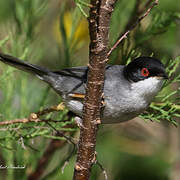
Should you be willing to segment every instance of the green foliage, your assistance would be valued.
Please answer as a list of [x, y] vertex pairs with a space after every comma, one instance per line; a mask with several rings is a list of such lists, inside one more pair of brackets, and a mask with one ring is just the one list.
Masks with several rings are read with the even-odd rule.
[[175, 21], [177, 18], [176, 13], [162, 12], [154, 12], [152, 18], [152, 19], [149, 24], [143, 32], [143, 38], [141, 32], [137, 33], [136, 37], [136, 46], [138, 46], [142, 45], [148, 40], [156, 37], [157, 35], [162, 34], [168, 31], [170, 27], [171, 26], [175, 25]]
[[[21, 0], [14, 1], [8, 0], [0, 2], [0, 20], [1, 26], [0, 49], [5, 53], [11, 54], [25, 60], [38, 64], [58, 69], [74, 65], [86, 65], [88, 60], [88, 34], [81, 36], [78, 33], [84, 29], [80, 25], [84, 17], [87, 17], [89, 5], [89, 1], [73, 0], [78, 7], [72, 8], [72, 1], [64, 1], [59, 8], [55, 1], [39, 0]], [[167, 0], [160, 3], [158, 9], [153, 9], [149, 16], [145, 18], [141, 24], [132, 31], [126, 40], [115, 50], [110, 58], [110, 63], [124, 64], [141, 55], [156, 56], [162, 60], [166, 65], [170, 79], [165, 83], [162, 91], [151, 105], [149, 109], [140, 116], [144, 119], [148, 120], [159, 121], [165, 120], [177, 126], [177, 121], [180, 117], [180, 75], [179, 70], [180, 58], [176, 52], [180, 45], [176, 42], [178, 31], [177, 20], [180, 18], [176, 1], [172, 1], [170, 8]], [[0, 127], [0, 145], [1, 149], [0, 153], [2, 165], [23, 166], [27, 168], [18, 171], [13, 169], [6, 169], [5, 173], [0, 170], [0, 176], [5, 177], [9, 180], [14, 179], [14, 177], [23, 177], [20, 179], [27, 179], [29, 173], [36, 169], [38, 162], [46, 148], [48, 143], [54, 140], [64, 140], [64, 138], [56, 135], [56, 130], [65, 132], [71, 134], [77, 131], [75, 127], [68, 126], [73, 124], [73, 120], [67, 121], [67, 110], [56, 113], [51, 113], [42, 117], [44, 121], [52, 119], [56, 122], [47, 123], [43, 122], [20, 123]], [[1, 63], [0, 66], [0, 121], [14, 120], [21, 118], [27, 118], [32, 112], [36, 112], [45, 108], [51, 105], [57, 104], [62, 100], [42, 82], [27, 74]], [[168, 177], [167, 172], [170, 163], [158, 154], [152, 154], [148, 157], [143, 157], [138, 161], [139, 156], [130, 155], [122, 150], [121, 140], [125, 145], [129, 145], [129, 141], [124, 136], [130, 136], [129, 133], [124, 135], [114, 135], [121, 128], [114, 129], [108, 126], [104, 127], [105, 130], [100, 129], [100, 134], [98, 138], [97, 149], [100, 161], [102, 160], [106, 168], [112, 170], [108, 174], [115, 179], [128, 177], [128, 171], [134, 172], [133, 176], [134, 178], [138, 168], [132, 168], [146, 161], [144, 171], [151, 172], [156, 171], [159, 178]], [[131, 22], [133, 25], [137, 12], [135, 0], [128, 1], [123, 0], [117, 2], [112, 18], [110, 29], [110, 44], [112, 45], [117, 39], [121, 33], [127, 30], [127, 24]], [[72, 149], [71, 146], [64, 146], [54, 154], [52, 162], [48, 162], [45, 172], [44, 179], [71, 179], [72, 175], [74, 159], [71, 160], [63, 175], [60, 173], [60, 169], [63, 165], [64, 161]], [[96, 166], [93, 171], [93, 179], [100, 179], [102, 173]], [[54, 24], [58, 20], [58, 31], [60, 38], [53, 32]], [[136, 146], [138, 136], [134, 137], [132, 150]], [[160, 148], [158, 152], [166, 152], [166, 149]], [[71, 14], [71, 19], [67, 19], [67, 12]], [[151, 163], [151, 157], [158, 160]], [[144, 149], [144, 143], [139, 147]], [[139, 7], [142, 8], [144, 4]]]
[[[0, 144], [2, 157], [1, 162], [1, 166], [13, 166], [11, 167], [25, 166], [25, 169], [20, 170], [19, 173], [14, 169], [10, 168], [6, 168], [7, 173], [6, 177], [8, 180], [13, 179], [14, 174], [19, 174], [18, 176], [26, 180], [28, 167], [35, 168], [38, 159], [41, 155], [49, 139], [60, 140], [66, 141], [64, 138], [56, 135], [56, 131], [73, 132], [77, 130], [75, 128], [65, 127], [68, 125], [73, 124], [73, 120], [67, 121], [67, 110], [56, 113], [51, 113], [43, 117], [43, 120], [53, 119], [54, 121], [48, 123], [44, 122], [37, 123], [33, 122], [29, 123], [18, 123], [0, 127]], [[37, 80], [33, 79], [30, 75], [21, 72], [11, 67], [5, 65], [1, 63], [0, 72], [1, 70], [0, 83], [0, 121], [6, 121], [24, 118], [28, 118], [31, 113], [41, 110], [51, 105], [57, 104], [61, 102], [61, 98], [57, 99], [57, 95], [55, 96], [46, 85]], [[0, 43], [1, 51], [18, 57], [21, 59], [31, 59], [35, 57], [37, 60], [43, 58], [42, 48], [41, 44], [35, 42], [39, 41], [38, 32], [39, 31], [42, 18], [47, 12], [48, 1], [24, 0], [22, 1], [13, 1], [11, 8], [12, 13], [7, 21], [14, 21], [8, 26], [4, 25], [8, 31], [4, 33], [4, 38], [1, 38]], [[5, 172], [1, 171], [0, 176], [2, 177]], [[37, 51], [39, 55], [35, 55]], [[38, 45], [35, 48], [34, 44]], [[32, 141], [36, 142], [34, 145]]]

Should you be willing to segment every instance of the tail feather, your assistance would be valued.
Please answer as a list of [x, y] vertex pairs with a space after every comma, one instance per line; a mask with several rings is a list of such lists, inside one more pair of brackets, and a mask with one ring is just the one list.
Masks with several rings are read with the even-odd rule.
[[24, 71], [32, 73], [41, 77], [44, 75], [47, 75], [50, 71], [48, 69], [35, 65], [29, 63], [19, 59], [6, 54], [0, 53], [0, 61], [2, 61], [2, 62], [17, 68]]

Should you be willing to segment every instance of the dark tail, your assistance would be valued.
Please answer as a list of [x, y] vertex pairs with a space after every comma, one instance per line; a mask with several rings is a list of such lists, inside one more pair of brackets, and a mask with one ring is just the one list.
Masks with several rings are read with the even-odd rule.
[[0, 61], [1, 61], [7, 64], [17, 68], [24, 71], [32, 73], [41, 77], [44, 75], [47, 75], [50, 71], [48, 69], [35, 65], [29, 63], [18, 59], [19, 58], [12, 57], [12, 56], [1, 53], [0, 54]]

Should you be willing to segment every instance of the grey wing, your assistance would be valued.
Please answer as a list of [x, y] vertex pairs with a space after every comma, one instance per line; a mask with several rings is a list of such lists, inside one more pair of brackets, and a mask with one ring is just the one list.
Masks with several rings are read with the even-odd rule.
[[[51, 83], [55, 90], [61, 95], [65, 94], [74, 93], [85, 94], [85, 87], [87, 79], [88, 68], [87, 66], [84, 66], [80, 67], [76, 67], [60, 70], [62, 71], [56, 71], [52, 73], [56, 75], [55, 80], [55, 84], [53, 83]], [[119, 86], [120, 82], [123, 78], [123, 66], [117, 65], [108, 65], [106, 66], [105, 81], [105, 91], [112, 91], [117, 88], [116, 87], [117, 85], [119, 89]]]
[[80, 67], [76, 67], [64, 69], [60, 71], [56, 71], [52, 73], [55, 74], [55, 83], [52, 83], [51, 85], [55, 90], [58, 94], [62, 95], [66, 95], [70, 93], [74, 93], [85, 94], [85, 86], [87, 78], [87, 74], [88, 70], [87, 66], [84, 66]]
[[[60, 71], [56, 71], [52, 73], [56, 76], [53, 77], [53, 82], [50, 83], [57, 93], [61, 95], [66, 95], [70, 93], [86, 94], [85, 93], [85, 87], [87, 79], [88, 68], [87, 66], [84, 66], [80, 67], [76, 67], [64, 69]], [[115, 66], [107, 65], [106, 68], [106, 72], [105, 79], [107, 78], [108, 81], [112, 79], [115, 80], [114, 77], [115, 74], [114, 74], [113, 70]]]
[[[80, 116], [82, 115], [83, 104], [82, 101], [83, 99], [74, 98], [69, 94], [85, 94], [85, 87], [87, 79], [88, 68], [86, 67], [77, 67], [75, 68], [71, 68], [56, 72], [52, 72], [57, 76], [56, 83], [57, 84], [52, 86], [58, 94], [62, 95], [62, 97], [68, 109]], [[105, 116], [110, 117], [108, 116], [115, 112], [114, 111], [116, 107], [119, 108], [119, 103], [117, 103], [119, 100], [119, 96], [123, 97], [120, 95], [123, 94], [124, 90], [127, 89], [123, 74], [123, 66], [114, 65], [116, 66], [107, 65], [106, 68], [105, 78], [104, 91], [105, 100], [106, 104], [105, 109]]]

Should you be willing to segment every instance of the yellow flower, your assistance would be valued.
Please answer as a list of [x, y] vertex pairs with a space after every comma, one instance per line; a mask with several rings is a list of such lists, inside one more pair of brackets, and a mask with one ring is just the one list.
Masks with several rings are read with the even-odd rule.
[[[75, 20], [73, 19], [77, 17], [73, 17], [73, 13], [72, 13], [69, 11], [68, 11], [64, 13], [63, 20], [64, 29], [66, 34], [67, 41], [69, 44], [71, 48], [75, 46], [76, 48], [80, 48], [83, 44], [88, 42], [89, 38], [88, 27], [88, 23], [86, 18], [82, 17], [76, 19]], [[62, 40], [62, 35], [60, 31], [60, 18], [58, 17], [55, 21], [53, 30], [55, 38], [58, 43], [63, 43]]]

